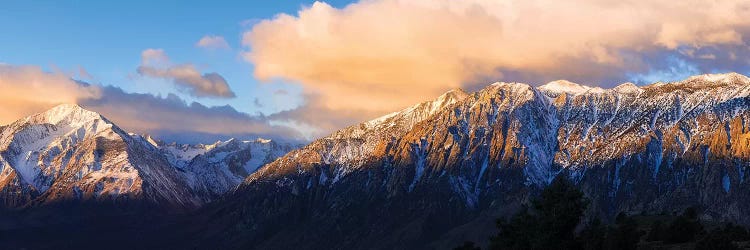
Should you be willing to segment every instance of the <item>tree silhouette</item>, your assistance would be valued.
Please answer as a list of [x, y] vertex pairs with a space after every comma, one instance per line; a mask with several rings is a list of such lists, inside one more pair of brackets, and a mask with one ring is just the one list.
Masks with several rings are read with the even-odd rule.
[[665, 237], [665, 229], [662, 221], [661, 220], [657, 220], [652, 223], [651, 228], [646, 238], [647, 241], [663, 241]]
[[608, 242], [608, 249], [619, 249], [626, 250], [637, 249], [637, 246], [643, 233], [638, 230], [638, 225], [636, 221], [631, 217], [624, 213], [619, 213], [615, 220], [615, 226], [610, 232], [607, 238]]
[[477, 246], [475, 246], [475, 243], [470, 241], [465, 241], [463, 245], [460, 246], [453, 249], [454, 250], [481, 250], [481, 248]]
[[581, 247], [575, 236], [575, 230], [589, 202], [584, 199], [583, 193], [579, 190], [565, 177], [561, 175], [542, 191], [539, 197], [532, 202], [532, 210], [524, 208], [508, 221], [498, 220], [497, 226], [500, 231], [497, 235], [491, 238], [490, 249], [577, 249]]
[[[589, 221], [580, 231], [576, 238], [576, 229], [588, 204], [582, 193], [569, 180], [559, 175], [550, 185], [543, 189], [538, 198], [532, 200], [531, 207], [523, 206], [519, 212], [508, 219], [497, 219], [498, 233], [490, 238], [489, 249], [585, 249], [630, 250], [638, 248], [642, 237], [647, 232], [639, 230], [639, 225], [635, 218], [620, 212], [611, 226], [604, 225], [598, 218]], [[652, 222], [646, 241], [662, 243], [649, 243], [650, 246], [669, 248], [671, 244], [680, 244], [688, 242], [694, 242], [695, 249], [704, 249], [733, 250], [739, 248], [734, 242], [750, 240], [750, 232], [742, 226], [737, 226], [730, 223], [706, 234], [698, 217], [698, 210], [692, 206], [672, 220], [663, 221], [664, 217]], [[454, 250], [476, 250], [481, 249], [472, 242], [466, 242]], [[642, 216], [648, 216], [645, 212]]]
[[733, 223], [728, 223], [721, 229], [721, 233], [722, 233], [728, 236], [730, 240], [737, 241], [745, 241], [750, 240], [750, 234], [747, 229], [741, 226], [734, 225]]
[[695, 248], [697, 250], [731, 250], [740, 249], [732, 242], [731, 235], [727, 234], [721, 230], [717, 229], [710, 232], [697, 242]]
[[604, 249], [605, 245], [606, 235], [607, 230], [605, 226], [601, 222], [598, 218], [596, 218], [585, 226], [583, 230], [580, 232], [579, 239], [582, 249], [587, 250], [597, 250]]
[[531, 215], [525, 206], [520, 212], [515, 215], [507, 222], [501, 219], [497, 219], [497, 228], [500, 230], [496, 236], [491, 237], [490, 242], [490, 249], [531, 249], [536, 246], [535, 243], [535, 236], [539, 227], [535, 216]]
[[684, 213], [676, 218], [670, 225], [665, 236], [666, 242], [671, 243], [683, 243], [693, 241], [696, 239], [697, 235], [703, 231], [703, 227], [698, 220], [697, 211], [694, 207], [686, 209]]

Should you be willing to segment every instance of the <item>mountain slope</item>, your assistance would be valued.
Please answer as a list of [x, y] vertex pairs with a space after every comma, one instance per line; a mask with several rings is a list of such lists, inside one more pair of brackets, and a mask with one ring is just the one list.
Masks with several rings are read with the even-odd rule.
[[678, 211], [691, 204], [703, 207], [711, 219], [750, 224], [746, 217], [750, 193], [745, 180], [748, 161], [749, 131], [745, 121], [750, 117], [750, 79], [738, 74], [696, 76], [677, 83], [657, 83], [642, 87], [627, 83], [612, 89], [595, 88], [559, 81], [537, 88], [522, 83], [495, 83], [474, 94], [459, 94], [445, 102], [445, 96], [391, 115], [342, 130], [278, 159], [251, 175], [230, 199], [213, 207], [213, 215], [223, 218], [227, 230], [241, 237], [225, 239], [228, 248], [252, 245], [264, 248], [285, 248], [304, 243], [311, 248], [424, 248], [433, 241], [436, 246], [448, 247], [458, 243], [440, 237], [466, 238], [473, 227], [492, 227], [493, 219], [514, 210], [558, 174], [565, 174], [574, 179], [592, 201], [590, 214], [609, 219], [620, 211], [637, 212]]

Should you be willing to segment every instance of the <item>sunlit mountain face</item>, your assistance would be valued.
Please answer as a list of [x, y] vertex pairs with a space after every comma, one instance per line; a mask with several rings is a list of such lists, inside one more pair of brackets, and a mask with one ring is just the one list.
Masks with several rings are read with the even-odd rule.
[[750, 84], [750, 5], [745, 1], [671, 1], [651, 0], [623, 3], [606, 0], [538, 1], [494, 0], [333, 0], [182, 4], [162, 2], [7, 2], [0, 9], [0, 184], [0, 249], [657, 249], [739, 249], [750, 246], [748, 185]]

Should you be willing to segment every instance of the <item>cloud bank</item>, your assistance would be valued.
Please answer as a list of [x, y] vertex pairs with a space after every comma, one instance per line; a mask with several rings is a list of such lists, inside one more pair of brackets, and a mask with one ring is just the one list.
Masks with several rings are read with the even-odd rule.
[[557, 79], [567, 79], [591, 85], [611, 86], [639, 74], [647, 75], [669, 70], [670, 56], [689, 62], [703, 72], [716, 69], [747, 70], [747, 35], [750, 29], [750, 2], [733, 0], [719, 1], [690, 0], [682, 1], [575, 0], [571, 1], [539, 0], [471, 0], [461, 1], [439, 0], [366, 0], [338, 9], [325, 3], [317, 2], [300, 10], [295, 16], [283, 14], [259, 22], [243, 35], [244, 58], [255, 65], [255, 76], [262, 80], [282, 78], [302, 84], [308, 93], [320, 96], [314, 100], [318, 112], [348, 113], [356, 110], [363, 111], [360, 120], [393, 111], [434, 97], [452, 88], [461, 87], [473, 89], [494, 81], [525, 81], [535, 84]]
[[232, 98], [236, 97], [235, 93], [232, 91], [227, 82], [222, 76], [215, 72], [202, 74], [191, 64], [181, 64], [173, 65], [166, 54], [162, 49], [147, 49], [142, 52], [142, 63], [137, 69], [138, 74], [148, 77], [166, 79], [172, 81], [179, 89], [184, 91], [193, 96], [198, 97]]
[[208, 107], [196, 102], [188, 103], [173, 94], [163, 97], [146, 94], [127, 93], [116, 87], [108, 86], [102, 88], [102, 98], [91, 98], [79, 100], [79, 105], [102, 114], [115, 123], [129, 131], [139, 133], [149, 133], [165, 140], [196, 143], [224, 139], [231, 137], [246, 138], [264, 137], [274, 139], [299, 140], [303, 137], [291, 128], [277, 125], [271, 125], [267, 117], [260, 115], [253, 116], [238, 111], [230, 106]]

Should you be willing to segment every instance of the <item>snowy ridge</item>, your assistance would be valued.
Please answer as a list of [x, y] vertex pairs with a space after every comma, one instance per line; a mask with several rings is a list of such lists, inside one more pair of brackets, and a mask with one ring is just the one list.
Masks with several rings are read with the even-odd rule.
[[[380, 130], [399, 125], [406, 127], [410, 127], [414, 124], [425, 119], [430, 116], [438, 112], [444, 108], [452, 104], [462, 100], [469, 95], [461, 89], [453, 89], [443, 94], [434, 100], [418, 104], [410, 107], [363, 123], [361, 127], [363, 127], [367, 130]], [[331, 137], [346, 135], [348, 131], [349, 134], [363, 134], [367, 132], [357, 127], [351, 127], [343, 133], [338, 133]]]
[[[364, 182], [382, 181], [386, 187], [400, 187], [408, 193], [446, 178], [454, 191], [470, 207], [478, 206], [483, 193], [494, 183], [514, 182], [502, 179], [497, 171], [509, 167], [523, 169], [524, 179], [519, 181], [528, 186], [544, 186], [561, 172], [567, 172], [578, 181], [592, 168], [614, 162], [628, 162], [635, 159], [650, 167], [650, 180], [659, 179], [664, 171], [663, 161], [674, 161], [674, 157], [693, 154], [710, 143], [709, 136], [724, 136], [727, 146], [736, 144], [734, 123], [742, 116], [740, 124], [746, 124], [750, 116], [750, 79], [735, 73], [699, 76], [672, 83], [657, 83], [642, 87], [627, 82], [610, 89], [584, 86], [566, 81], [557, 81], [535, 88], [527, 84], [498, 82], [472, 94], [460, 92], [444, 95], [431, 102], [422, 103], [362, 124], [338, 131], [299, 150], [294, 151], [261, 169], [246, 180], [245, 184], [274, 180], [278, 186], [293, 186], [296, 181], [309, 183], [301, 186], [312, 188], [314, 183], [333, 187], [355, 173], [365, 171], [368, 175]], [[371, 177], [373, 171], [390, 171], [394, 176]], [[613, 183], [623, 183], [618, 173], [614, 175]], [[305, 179], [314, 177], [315, 183]], [[619, 173], [621, 167], [612, 169]], [[318, 170], [317, 165], [327, 166]], [[750, 131], [744, 126], [741, 131]]]
[[633, 83], [629, 82], [623, 83], [611, 89], [606, 89], [598, 87], [591, 87], [563, 80], [557, 80], [535, 88], [548, 95], [555, 97], [561, 94], [566, 94], [572, 96], [586, 94], [601, 94], [612, 91], [623, 94], [636, 94], [641, 92], [644, 90]]
[[[366, 162], [366, 158], [376, 153], [379, 148], [389, 143], [415, 127], [419, 123], [472, 96], [460, 89], [455, 89], [447, 92], [432, 101], [423, 102], [400, 111], [396, 112], [340, 130], [324, 138], [315, 141], [301, 149], [292, 151], [280, 158], [287, 162], [291, 162], [297, 159], [303, 158], [324, 164], [342, 163], [346, 162], [350, 167], [342, 168], [319, 177], [319, 183], [335, 183], [352, 171], [362, 167]], [[255, 173], [262, 172], [262, 174], [282, 174], [273, 167], [262, 167]], [[245, 181], [254, 179], [255, 174], [249, 176]]]

